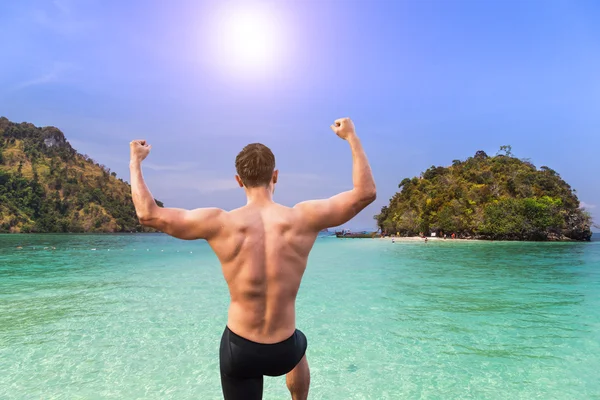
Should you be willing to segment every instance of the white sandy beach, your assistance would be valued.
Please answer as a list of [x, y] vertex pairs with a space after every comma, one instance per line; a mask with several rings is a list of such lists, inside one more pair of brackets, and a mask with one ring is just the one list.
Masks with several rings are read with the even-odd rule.
[[[378, 240], [385, 240], [390, 241], [394, 240], [396, 242], [413, 242], [420, 241], [424, 242], [426, 238], [416, 237], [383, 237]], [[483, 241], [476, 239], [456, 239], [446, 238], [446, 239], [438, 237], [427, 237], [428, 241], [433, 241], [454, 242], [477, 241]]]

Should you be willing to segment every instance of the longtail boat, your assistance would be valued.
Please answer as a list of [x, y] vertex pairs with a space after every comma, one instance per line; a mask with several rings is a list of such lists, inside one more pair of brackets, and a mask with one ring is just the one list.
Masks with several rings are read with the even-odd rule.
[[337, 238], [373, 238], [377, 235], [377, 231], [371, 232], [353, 232], [346, 230], [344, 231], [336, 231], [335, 233]]

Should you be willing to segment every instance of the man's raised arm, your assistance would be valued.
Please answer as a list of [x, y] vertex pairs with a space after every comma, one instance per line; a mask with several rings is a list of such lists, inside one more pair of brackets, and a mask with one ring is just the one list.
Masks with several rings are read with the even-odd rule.
[[216, 208], [203, 208], [192, 210], [188, 210], [173, 208], [162, 208], [158, 206], [144, 181], [141, 166], [142, 161], [146, 158], [150, 151], [151, 147], [145, 140], [135, 140], [130, 143], [131, 154], [130, 165], [132, 196], [137, 215], [142, 225], [151, 227], [180, 239], [190, 240], [199, 239], [209, 239], [218, 233], [223, 224], [224, 211]]
[[343, 118], [335, 121], [331, 128], [339, 137], [347, 141], [350, 145], [353, 161], [353, 189], [336, 195], [328, 199], [307, 201], [295, 206], [301, 213], [309, 228], [318, 231], [326, 228], [338, 226], [346, 223], [376, 199], [376, 188], [371, 169], [361, 143], [355, 131], [353, 122], [348, 118]]

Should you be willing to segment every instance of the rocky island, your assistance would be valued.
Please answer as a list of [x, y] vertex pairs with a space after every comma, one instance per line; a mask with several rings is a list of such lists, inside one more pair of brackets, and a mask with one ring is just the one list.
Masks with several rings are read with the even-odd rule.
[[534, 241], [559, 240], [589, 241], [592, 235], [590, 214], [580, 207], [580, 202], [574, 190], [552, 169], [546, 166], [538, 168], [529, 161], [514, 157], [510, 146], [503, 146], [495, 156], [489, 156], [483, 151], [479, 151], [473, 156], [464, 161], [454, 160], [450, 167], [432, 166], [418, 177], [403, 179], [399, 185], [400, 189], [375, 218], [382, 232], [404, 236], [429, 235], [434, 233], [438, 236], [455, 234], [457, 238]]
[[[147, 232], [152, 230], [141, 226], [137, 218], [131, 197], [130, 185], [105, 166], [97, 163], [89, 157], [78, 153], [69, 143], [62, 132], [54, 127], [37, 127], [29, 123], [14, 123], [3, 117], [0, 120], [0, 232]], [[158, 206], [163, 204], [157, 201]]]

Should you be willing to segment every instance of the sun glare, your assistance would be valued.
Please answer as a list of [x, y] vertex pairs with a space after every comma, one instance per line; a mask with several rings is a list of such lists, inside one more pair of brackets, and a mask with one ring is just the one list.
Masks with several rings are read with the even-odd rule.
[[214, 52], [218, 65], [239, 73], [267, 73], [277, 67], [282, 60], [284, 48], [283, 43], [284, 30], [277, 14], [272, 10], [267, 9], [264, 5], [252, 5], [248, 4], [244, 6], [221, 10], [214, 20], [214, 27], [210, 35], [213, 41]]

